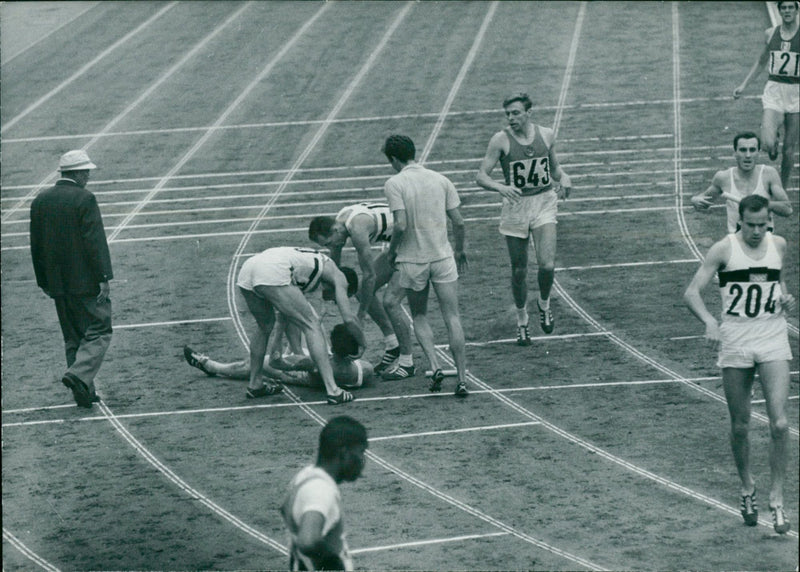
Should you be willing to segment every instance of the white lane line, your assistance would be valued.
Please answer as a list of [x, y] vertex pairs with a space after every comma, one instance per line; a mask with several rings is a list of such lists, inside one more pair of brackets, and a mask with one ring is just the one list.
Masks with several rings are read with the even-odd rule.
[[[366, 456], [380, 466], [440, 499], [533, 545], [563, 557], [575, 563], [593, 570], [603, 570], [597, 564], [559, 549], [516, 529], [473, 507], [433, 487], [411, 475], [371, 452], [367, 451]], [[238, 256], [244, 249], [251, 235], [251, 231], [255, 230], [258, 222], [253, 222], [247, 235], [243, 238], [232, 259], [228, 277], [228, 300], [230, 312], [233, 317], [237, 332], [245, 347], [249, 345], [247, 336], [236, 308], [236, 298], [233, 292], [233, 279], [238, 260]], [[284, 393], [288, 398], [297, 403], [306, 414], [317, 421], [320, 425], [324, 425], [326, 420], [310, 407], [299, 399], [295, 393], [287, 389]], [[307, 153], [302, 154], [286, 178], [286, 181], [293, 176], [295, 168], [302, 164], [306, 156], [316, 144], [319, 139], [315, 137], [306, 149]], [[269, 211], [275, 199], [285, 187], [280, 187], [279, 190], [265, 206], [259, 216], [263, 218]], [[327, 127], [327, 123], [320, 128], [320, 132], [324, 131]], [[477, 36], [475, 42], [477, 43], [481, 36]], [[331, 116], [337, 115], [332, 112]], [[349, 92], [344, 95], [349, 96]]]
[[[678, 379], [663, 379], [577, 383], [535, 386], [525, 386], [509, 388], [476, 389], [471, 391], [471, 395], [492, 394], [507, 394], [584, 389], [599, 389], [613, 387], [641, 387], [678, 384]], [[253, 405], [143, 412], [139, 413], [115, 414], [116, 419], [136, 419], [238, 412], [266, 409], [279, 409], [300, 407], [304, 405], [315, 406], [325, 405], [327, 401], [321, 401], [268, 403]], [[359, 403], [383, 403], [408, 400], [450, 398], [448, 394], [434, 394], [427, 391], [423, 393], [370, 397], [358, 397]], [[60, 418], [14, 422], [6, 422], [2, 424], [3, 428], [30, 426], [76, 422], [106, 421], [104, 416], [69, 418]], [[3, 415], [36, 413], [62, 409], [77, 409], [76, 404], [71, 404], [4, 410]], [[690, 382], [713, 381], [721, 381], [720, 376], [687, 378]], [[791, 376], [797, 376], [799, 371], [792, 371]], [[541, 424], [537, 421], [531, 424]]]
[[56, 567], [41, 557], [30, 549], [7, 529], [3, 526], [3, 539], [20, 551], [24, 556], [43, 569], [49, 572], [60, 572], [60, 569]]
[[[52, 140], [94, 137], [92, 136], [109, 137], [134, 136], [199, 131], [206, 131], [210, 126], [186, 127], [125, 131], [115, 133], [62, 135], [3, 139], [2, 144], [37, 142]], [[670, 105], [674, 103], [672, 99], [656, 99], [615, 102], [603, 102], [572, 104], [563, 106], [568, 110], [581, 110]], [[392, 121], [407, 119], [422, 119], [438, 117], [439, 113], [435, 112], [401, 114], [366, 117], [342, 118], [334, 120], [334, 123], [350, 123]], [[218, 126], [215, 130], [232, 129], [259, 129], [269, 127], [304, 126], [321, 124], [324, 120], [305, 120], [303, 121], [291, 121], [237, 124]], [[671, 138], [671, 134], [665, 135], [639, 135], [599, 137], [593, 137], [577, 139], [563, 139], [562, 143], [574, 141], [643, 140], [650, 138]], [[499, 115], [496, 108], [489, 109], [454, 111], [449, 112], [450, 117], [474, 115]], [[731, 102], [730, 96], [685, 98], [680, 103]], [[536, 111], [545, 111], [558, 109], [556, 105], [534, 105], [532, 109]], [[761, 95], [744, 95], [741, 100], [761, 100]]]
[[213, 318], [165, 321], [133, 324], [121, 324], [123, 325], [114, 324], [113, 327], [115, 330], [120, 329], [132, 329], [150, 327], [156, 327], [202, 323], [229, 321], [232, 319], [228, 316], [225, 317]]
[[[608, 332], [589, 332], [587, 333], [563, 334], [540, 336], [531, 337], [531, 340], [538, 341], [558, 340], [603, 336], [608, 334]], [[482, 347], [501, 344], [499, 345], [515, 343], [516, 345], [516, 338], [509, 338], [505, 339], [499, 339], [482, 342], [466, 342], [466, 346], [471, 347]], [[448, 344], [439, 344], [435, 346], [438, 349], [450, 348]]]
[[391, 37], [407, 15], [413, 4], [407, 3], [400, 11], [377, 45], [347, 86], [344, 92], [314, 134], [311, 140], [286, 174], [282, 181], [261, 209], [256, 218], [244, 233], [232, 256], [227, 278], [227, 296], [230, 314], [235, 317], [234, 324], [241, 341], [247, 346], [247, 336], [243, 325], [238, 317], [234, 291], [235, 272], [238, 264], [239, 256], [244, 250], [251, 237], [258, 232], [257, 227], [270, 211], [272, 207], [287, 187], [288, 183], [295, 175], [321, 139], [366, 74], [372, 67], [378, 56], [383, 50]]
[[451, 108], [454, 100], [474, 60], [498, 5], [496, 1], [491, 3], [479, 30], [450, 90], [432, 131], [427, 140], [424, 148], [418, 160], [421, 165], [425, 163], [441, 130]]
[[3, 54], [3, 59], [0, 61], [0, 65], [4, 66], [8, 64], [13, 60], [33, 47], [39, 44], [48, 38], [84, 15], [90, 10], [99, 4], [99, 2], [93, 2], [83, 9], [65, 20], [59, 25], [45, 34], [37, 38], [22, 48], [10, 55]]
[[[198, 43], [165, 72], [120, 113], [104, 126], [101, 133], [110, 130], [129, 114], [171, 77], [186, 63], [192, 58], [247, 8], [250, 4], [244, 4], [208, 35]], [[11, 209], [3, 214], [2, 220], [6, 221], [27, 202], [32, 200], [39, 190], [58, 176], [58, 172], [52, 172], [21, 200]], [[83, 145], [82, 149], [89, 150], [101, 137], [95, 136]]]
[[[753, 405], [754, 404], [762, 404], [766, 403], [766, 399], [760, 399], [756, 400], [752, 400]], [[798, 400], [800, 396], [788, 396], [787, 399], [790, 400]]]
[[481, 534], [475, 534], [463, 535], [452, 537], [425, 540], [421, 541], [413, 541], [388, 545], [355, 549], [349, 550], [353, 554], [358, 554], [416, 547], [437, 544], [442, 544], [446, 543], [497, 537], [502, 536], [508, 536], [510, 533], [502, 532], [496, 532]]
[[56, 95], [119, 47], [143, 30], [169, 10], [175, 6], [178, 2], [171, 2], [162, 8], [152, 16], [107, 48], [54, 88], [31, 104], [16, 116], [12, 118], [0, 127], [0, 134], [4, 133], [29, 114]]
[[689, 230], [684, 211], [682, 156], [681, 104], [679, 100], [681, 92], [680, 63], [680, 20], [678, 11], [679, 3], [673, 2], [671, 7], [672, 19], [672, 60], [673, 98], [675, 102], [673, 106], [674, 160], [675, 195], [675, 213], [677, 217], [678, 226], [685, 243], [697, 260], [702, 260], [703, 257], [693, 239]]
[[156, 469], [193, 499], [199, 502], [216, 514], [236, 527], [257, 540], [271, 547], [283, 555], [289, 555], [286, 547], [252, 527], [208, 498], [198, 490], [192, 487], [149, 451], [141, 442], [137, 440], [117, 418], [111, 410], [102, 401], [98, 404], [106, 420], [111, 423], [120, 435], [143, 457]]
[[531, 426], [540, 424], [538, 422], [533, 421], [529, 422], [502, 424], [487, 426], [480, 426], [463, 428], [446, 430], [431, 431], [412, 433], [397, 434], [378, 437], [370, 437], [369, 440], [370, 443], [382, 441], [417, 438], [438, 435], [443, 435], [494, 430]]
[[[229, 116], [272, 71], [277, 64], [324, 12], [330, 4], [325, 3], [308, 21], [303, 24], [272, 58], [267, 64], [216, 120], [211, 127], [222, 125]], [[214, 134], [214, 130], [207, 130], [170, 170], [140, 202], [133, 209], [109, 236], [108, 241], [112, 243], [127, 225], [152, 199], [166, 184], [198, 151]]]

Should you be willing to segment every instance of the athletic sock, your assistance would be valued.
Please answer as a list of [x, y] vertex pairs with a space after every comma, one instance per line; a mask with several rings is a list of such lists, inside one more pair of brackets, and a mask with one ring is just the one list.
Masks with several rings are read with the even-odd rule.
[[395, 334], [390, 334], [392, 335], [385, 336], [384, 340], [385, 344], [385, 349], [390, 350], [395, 348], [399, 346], [398, 340]]
[[543, 310], [548, 310], [550, 305], [550, 301], [549, 297], [546, 299], [542, 299], [540, 296], [538, 300], [539, 307]]
[[401, 354], [399, 357], [398, 365], [406, 367], [412, 367], [413, 365], [413, 355], [411, 354], [406, 354], [408, 355]]
[[527, 311], [527, 307], [526, 306], [522, 308], [516, 308], [517, 316], [517, 326], [524, 326], [528, 324], [529, 319]]

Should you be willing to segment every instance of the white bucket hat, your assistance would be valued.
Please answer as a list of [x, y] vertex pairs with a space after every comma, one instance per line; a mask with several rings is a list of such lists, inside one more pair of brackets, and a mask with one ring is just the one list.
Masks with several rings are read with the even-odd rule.
[[59, 171], [63, 172], [65, 171], [86, 170], [98, 168], [91, 161], [87, 153], [83, 150], [72, 150], [65, 153], [60, 157], [59, 166]]

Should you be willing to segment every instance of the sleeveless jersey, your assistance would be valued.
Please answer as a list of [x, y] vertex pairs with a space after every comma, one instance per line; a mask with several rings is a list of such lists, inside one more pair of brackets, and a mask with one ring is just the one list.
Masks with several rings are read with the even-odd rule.
[[538, 125], [534, 125], [534, 137], [531, 145], [523, 145], [514, 137], [510, 128], [504, 130], [509, 141], [509, 152], [501, 154], [500, 161], [506, 184], [520, 189], [523, 196], [535, 195], [552, 189], [552, 183], [549, 159], [550, 148], [545, 142]]
[[[728, 233], [734, 233], [738, 231], [740, 227], [739, 221], [738, 204], [733, 201], [726, 201], [727, 227]], [[759, 165], [759, 170], [755, 189], [749, 194], [761, 196], [769, 200], [770, 195], [765, 188], [763, 181], [763, 177], [764, 165]], [[733, 167], [729, 169], [730, 185], [730, 194], [736, 197], [740, 200], [748, 196], [737, 188], [734, 179], [734, 173], [737, 167]], [[774, 231], [774, 223], [772, 213], [769, 213], [768, 230]]]
[[796, 84], [800, 84], [800, 30], [796, 31], [790, 40], [782, 40], [780, 32], [780, 24], [774, 30], [768, 44], [769, 55], [768, 68], [769, 80], [782, 83]]
[[303, 292], [313, 291], [319, 284], [324, 264], [328, 262], [333, 263], [327, 255], [313, 249], [290, 247], [277, 247], [268, 249], [250, 258], [243, 264], [236, 284], [250, 291], [257, 285], [274, 285], [288, 282], [298, 287]]
[[[306, 466], [292, 480], [280, 510], [290, 536], [290, 570], [315, 570], [312, 561], [297, 550], [295, 543], [302, 517], [307, 510], [320, 512], [325, 518], [323, 533], [329, 546], [337, 546], [338, 562], [324, 563], [324, 569], [338, 569], [353, 570], [353, 565], [346, 540], [342, 518], [341, 497], [338, 487], [333, 479], [324, 470], [314, 466]], [[298, 496], [301, 502], [298, 506]], [[300, 495], [303, 490], [304, 495]]]
[[745, 253], [735, 233], [727, 235], [731, 245], [731, 253], [725, 268], [718, 273], [722, 303], [722, 321], [739, 323], [777, 319], [782, 319], [780, 298], [782, 294], [780, 280], [782, 265], [781, 257], [775, 244], [771, 233], [766, 233], [764, 239], [766, 243], [766, 254], [759, 260], [754, 260]]
[[336, 217], [336, 221], [342, 223], [350, 234], [351, 232], [351, 222], [356, 215], [365, 214], [371, 217], [374, 223], [373, 229], [369, 235], [369, 240], [371, 244], [391, 241], [393, 226], [393, 217], [388, 205], [384, 203], [361, 203], [346, 207], [340, 210]]

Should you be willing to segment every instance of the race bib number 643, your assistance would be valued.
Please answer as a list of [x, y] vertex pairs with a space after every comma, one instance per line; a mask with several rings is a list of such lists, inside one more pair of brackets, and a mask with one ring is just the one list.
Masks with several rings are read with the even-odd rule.
[[514, 186], [519, 189], [545, 187], [551, 183], [550, 172], [549, 157], [545, 156], [543, 157], [535, 157], [530, 159], [518, 160], [511, 163], [511, 176]]

